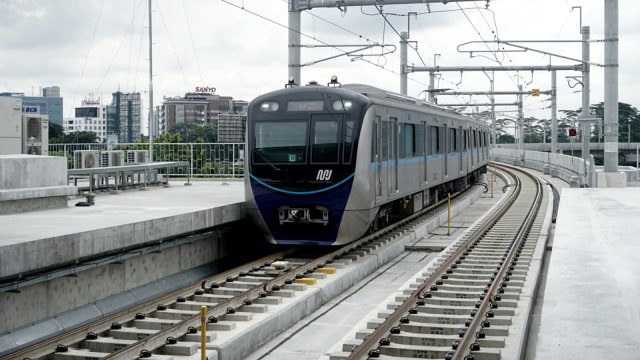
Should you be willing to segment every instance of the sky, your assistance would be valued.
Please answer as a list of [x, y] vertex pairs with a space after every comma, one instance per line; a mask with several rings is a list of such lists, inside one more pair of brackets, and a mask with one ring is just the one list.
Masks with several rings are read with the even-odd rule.
[[[363, 83], [394, 92], [400, 92], [400, 50], [398, 33], [409, 31], [408, 63], [420, 67], [437, 65], [450, 67], [575, 65], [579, 62], [547, 54], [577, 59], [581, 58], [580, 25], [589, 26], [591, 33], [591, 104], [604, 101], [604, 0], [490, 0], [455, 2], [374, 7], [320, 8], [304, 11], [301, 17], [303, 45], [350, 45], [343, 47], [302, 48], [302, 84], [314, 80], [324, 85], [335, 74], [341, 83]], [[149, 103], [149, 25], [147, 0], [0, 0], [0, 92], [16, 92], [39, 96], [41, 87], [60, 86], [65, 118], [73, 116], [73, 109], [87, 97], [100, 98], [103, 104], [110, 104], [113, 91], [141, 92], [146, 115]], [[160, 105], [164, 97], [183, 96], [199, 87], [215, 88], [217, 94], [249, 101], [266, 92], [282, 88], [288, 79], [288, 6], [286, 0], [152, 0], [153, 72], [153, 106]], [[640, 3], [636, 0], [619, 0], [619, 100], [640, 108], [640, 72], [635, 69], [640, 62], [640, 47], [636, 42], [640, 37]], [[551, 88], [551, 72], [495, 72], [495, 91], [516, 91], [521, 84], [525, 90]], [[435, 88], [462, 91], [486, 91], [490, 89], [489, 74], [467, 71], [441, 73]], [[561, 70], [557, 75], [558, 110], [575, 110], [581, 107], [581, 86], [572, 79], [581, 73]], [[549, 96], [524, 96], [524, 111], [526, 117], [551, 118]], [[466, 104], [469, 110], [486, 110], [487, 96], [441, 96], [437, 99], [440, 104]], [[429, 81], [427, 72], [409, 73], [408, 95], [424, 98]], [[527, 52], [493, 50], [514, 50], [495, 45], [496, 38], [503, 41], [536, 41], [518, 44], [531, 48]], [[501, 106], [496, 109], [507, 116], [515, 116], [516, 106]], [[496, 96], [497, 103], [516, 103], [516, 95]], [[344, 53], [369, 44], [385, 45], [369, 48], [347, 57]]]

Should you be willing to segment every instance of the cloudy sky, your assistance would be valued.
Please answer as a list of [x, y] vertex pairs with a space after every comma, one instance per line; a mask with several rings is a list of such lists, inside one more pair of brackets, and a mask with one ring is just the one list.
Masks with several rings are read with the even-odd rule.
[[[314, 80], [325, 84], [334, 73], [342, 83], [365, 83], [396, 92], [400, 89], [398, 32], [409, 30], [412, 48], [408, 52], [409, 64], [420, 66], [477, 66], [573, 65], [577, 62], [530, 51], [492, 53], [498, 46], [481, 41], [504, 40], [580, 40], [580, 24], [591, 27], [591, 40], [604, 39], [604, 0], [491, 0], [487, 10], [485, 1], [433, 4], [315, 9], [302, 13], [302, 41], [304, 45], [336, 44], [345, 45], [386, 44], [395, 46], [375, 47], [360, 52], [360, 57], [341, 56], [311, 65], [315, 62], [355, 49], [326, 47], [302, 49], [302, 63], [302, 83]], [[145, 0], [0, 0], [0, 90], [38, 95], [41, 87], [58, 85], [64, 98], [64, 116], [69, 117], [86, 96], [102, 97], [102, 103], [110, 103], [112, 91], [143, 92], [144, 106], [148, 106], [148, 6]], [[287, 80], [287, 34], [288, 8], [286, 0], [152, 0], [154, 105], [160, 104], [163, 97], [181, 96], [197, 87], [215, 87], [219, 94], [250, 101], [261, 93], [281, 88]], [[640, 21], [640, 3], [636, 0], [619, 0], [620, 62], [620, 100], [640, 108], [640, 72], [635, 69], [640, 62]], [[550, 72], [507, 72], [495, 74], [496, 91], [515, 91], [519, 83], [526, 89], [550, 90], [551, 78]], [[482, 73], [442, 73], [436, 87], [467, 91], [488, 91], [488, 76]], [[581, 106], [580, 86], [566, 77], [581, 75], [575, 72], [558, 72], [558, 108], [575, 110]], [[571, 58], [581, 58], [580, 43], [536, 42], [521, 45]], [[525, 98], [525, 116], [550, 118], [550, 102], [546, 96], [532, 97]], [[603, 102], [604, 70], [598, 65], [592, 67], [591, 103]], [[428, 84], [428, 73], [416, 72], [409, 75], [408, 95], [423, 97]], [[440, 96], [439, 103], [479, 104], [489, 102], [486, 96]], [[604, 43], [596, 41], [591, 45], [591, 62], [603, 65]], [[497, 97], [497, 102], [516, 102], [515, 95]], [[515, 107], [500, 107], [501, 111], [514, 113]], [[472, 57], [467, 50], [486, 50]]]

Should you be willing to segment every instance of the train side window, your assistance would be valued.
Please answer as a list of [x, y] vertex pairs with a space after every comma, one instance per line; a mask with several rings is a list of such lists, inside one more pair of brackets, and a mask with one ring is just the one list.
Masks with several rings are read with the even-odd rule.
[[468, 130], [464, 129], [463, 131], [462, 129], [462, 151], [467, 151], [468, 149]]
[[400, 156], [402, 158], [415, 156], [415, 124], [401, 124], [400, 133], [401, 136], [400, 141], [401, 141]]
[[354, 127], [355, 123], [352, 119], [344, 122], [343, 127], [343, 163], [348, 164], [351, 162], [353, 143], [355, 139], [355, 134]]
[[429, 126], [429, 138], [428, 155], [432, 155], [437, 154], [439, 146], [438, 126]]
[[415, 151], [416, 151], [415, 155], [417, 156], [421, 156], [425, 155], [424, 150], [424, 145], [425, 141], [424, 136], [424, 122], [423, 122], [419, 124], [418, 123], [417, 128], [415, 134]]
[[311, 146], [311, 163], [337, 163], [338, 161], [340, 134], [340, 122], [337, 118], [327, 119], [319, 119], [313, 118], [313, 132]]
[[472, 135], [473, 147], [475, 150], [478, 146], [477, 141], [477, 132], [474, 128], [474, 130], [472, 130]]
[[445, 127], [438, 127], [438, 154], [444, 154], [446, 150], [445, 147], [445, 141], [446, 137], [445, 133], [446, 129]]
[[393, 124], [389, 121], [382, 121], [381, 142], [381, 156], [383, 161], [389, 160], [391, 152], [391, 148], [392, 144], [391, 140], [391, 136], [393, 132], [392, 129]]
[[457, 129], [453, 128], [449, 128], [449, 147], [448, 152], [454, 152], [458, 150], [457, 131]]

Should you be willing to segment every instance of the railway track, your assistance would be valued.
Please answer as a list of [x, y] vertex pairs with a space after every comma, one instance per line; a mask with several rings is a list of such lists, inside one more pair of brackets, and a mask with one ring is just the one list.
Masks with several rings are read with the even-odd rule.
[[548, 196], [541, 181], [532, 175], [511, 168], [499, 167], [515, 181], [509, 188], [509, 195], [500, 208], [468, 232], [444, 253], [393, 302], [387, 305], [388, 310], [368, 322], [370, 329], [359, 330], [354, 339], [342, 344], [342, 351], [332, 354], [331, 359], [411, 358], [476, 360], [481, 359], [516, 359], [521, 357], [526, 337], [526, 324], [531, 305], [530, 300], [537, 281], [538, 260], [544, 248], [543, 224]]
[[[317, 282], [330, 281], [334, 272], [343, 284], [323, 296], [329, 298], [343, 292], [346, 287], [362, 279], [366, 274], [354, 276], [344, 274], [363, 273], [356, 269], [367, 255], [386, 247], [415, 227], [411, 221], [428, 221], [445, 211], [441, 208], [426, 215], [422, 214], [379, 232], [331, 253], [314, 259], [298, 258], [292, 253], [278, 253], [216, 276], [199, 284], [182, 289], [105, 319], [100, 322], [87, 325], [38, 345], [10, 355], [6, 359], [88, 359], [95, 358], [118, 359], [145, 358], [199, 358], [201, 343], [201, 307], [206, 306], [206, 351], [209, 358], [230, 359], [241, 358], [262, 344], [252, 342], [246, 332], [270, 332], [259, 327], [255, 322], [267, 322], [281, 331], [297, 319], [288, 318], [289, 308], [300, 302], [295, 297], [308, 297], [307, 302], [319, 307], [317, 296], [309, 291]], [[446, 287], [455, 285], [454, 279], [468, 272], [479, 277], [495, 271], [466, 269], [472, 259], [486, 256], [480, 255], [488, 242], [478, 243], [461, 255], [450, 252], [449, 257], [466, 258], [465, 265], [457, 263], [457, 272], [445, 274], [450, 267], [441, 260], [437, 269], [431, 277], [449, 275], [445, 282], [436, 290], [428, 290], [432, 294], [428, 298], [424, 289], [414, 292], [419, 297], [400, 319], [414, 319], [409, 325], [402, 323], [402, 334], [391, 334], [391, 326], [383, 339], [389, 339], [390, 344], [375, 347], [378, 353], [369, 353], [373, 348], [372, 343], [380, 344], [380, 339], [370, 343], [344, 345], [357, 350], [346, 355], [355, 358], [361, 352], [368, 356], [396, 356], [387, 354], [399, 343], [396, 339], [409, 334], [408, 329], [417, 326], [417, 316], [429, 316], [425, 306], [434, 302], [435, 307], [452, 308], [452, 303], [439, 296], [452, 291]], [[478, 315], [492, 311], [499, 319], [504, 311], [509, 310], [510, 294], [515, 289], [521, 275], [520, 265], [516, 264], [510, 275], [509, 282], [498, 301], [490, 288], [485, 299], [493, 298], [486, 306], [500, 305], [500, 309], [485, 310], [482, 304], [476, 308], [478, 295], [469, 295], [463, 300], [459, 294], [455, 304], [474, 307]], [[440, 324], [441, 336], [456, 337], [455, 324]], [[499, 327], [495, 322], [491, 331], [483, 330], [482, 322], [470, 324], [466, 329], [478, 328], [485, 333], [485, 339], [489, 339]], [[488, 280], [478, 280], [472, 285], [465, 285], [472, 294], [487, 286]], [[405, 303], [411, 303], [412, 295], [392, 307], [401, 311]], [[464, 323], [469, 315], [455, 315]], [[489, 340], [481, 340], [482, 351], [488, 348], [485, 344]], [[394, 255], [388, 255], [381, 262], [389, 261]], [[521, 250], [518, 260], [526, 250], [526, 244]], [[273, 335], [262, 335], [263, 342]], [[459, 343], [458, 347], [471, 346]], [[441, 358], [446, 358], [448, 351]]]

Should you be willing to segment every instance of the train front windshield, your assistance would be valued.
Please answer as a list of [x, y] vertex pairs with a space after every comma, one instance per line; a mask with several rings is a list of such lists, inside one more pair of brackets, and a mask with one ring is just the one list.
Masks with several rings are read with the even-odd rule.
[[[306, 144], [310, 144], [310, 163], [316, 163], [335, 164], [339, 163], [340, 145], [343, 144], [343, 163], [349, 163], [354, 139], [354, 121], [342, 119], [342, 115], [315, 115], [311, 122], [311, 133], [309, 130], [309, 121], [286, 121], [256, 122], [254, 131], [255, 141], [254, 163], [289, 164], [302, 164], [307, 163], [307, 157]], [[310, 132], [312, 137], [310, 142], [307, 137]], [[341, 142], [341, 134], [343, 134], [343, 139]]]
[[308, 125], [306, 121], [272, 121], [268, 122], [256, 122], [254, 131], [255, 137], [254, 164], [263, 164], [286, 163], [290, 164], [301, 163], [306, 163], [306, 145], [307, 141]]

